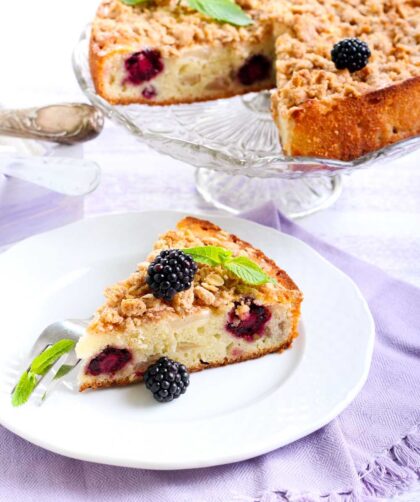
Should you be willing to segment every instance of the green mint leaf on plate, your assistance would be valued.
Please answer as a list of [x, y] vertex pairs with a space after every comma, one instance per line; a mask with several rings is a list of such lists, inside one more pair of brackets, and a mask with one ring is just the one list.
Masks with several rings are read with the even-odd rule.
[[252, 19], [250, 18], [234, 0], [188, 0], [188, 5], [193, 9], [218, 21], [225, 22], [238, 26], [246, 26], [253, 23]]
[[121, 0], [122, 2], [123, 3], [130, 6], [134, 6], [148, 2], [148, 0]]
[[185, 253], [191, 256], [196, 262], [212, 266], [222, 265], [224, 262], [232, 256], [232, 253], [228, 250], [224, 248], [215, 246], [201, 246], [203, 247], [198, 247], [186, 249], [181, 250]]
[[[75, 347], [75, 341], [68, 339], [63, 339], [52, 345], [47, 348], [33, 360], [29, 371], [25, 371], [22, 375], [12, 394], [12, 406], [19, 406], [23, 404], [28, 400], [38, 383], [38, 379], [37, 376], [43, 376], [60, 357], [69, 352]], [[70, 366], [63, 365], [58, 371], [55, 377], [56, 380], [69, 372], [72, 367]]]
[[50, 346], [34, 359], [31, 365], [31, 371], [36, 374], [41, 376], [45, 374], [54, 363], [62, 356], [73, 349], [76, 343], [72, 340], [67, 339], [63, 339], [54, 344], [55, 345]]
[[267, 283], [268, 282], [276, 282], [267, 274], [254, 262], [248, 258], [243, 256], [239, 256], [231, 259], [224, 264], [224, 267], [233, 274], [244, 282], [245, 284], [259, 286]]
[[12, 394], [12, 405], [16, 407], [23, 405], [29, 398], [36, 386], [38, 381], [36, 375], [30, 371], [25, 371], [22, 375]]

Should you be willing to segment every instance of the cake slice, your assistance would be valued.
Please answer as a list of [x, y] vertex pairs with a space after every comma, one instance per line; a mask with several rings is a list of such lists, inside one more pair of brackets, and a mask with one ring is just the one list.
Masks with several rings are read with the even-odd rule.
[[111, 103], [126, 104], [130, 103], [163, 104], [186, 103], [227, 97], [248, 92], [271, 88], [275, 85], [274, 66], [274, 43], [272, 25], [273, 10], [277, 0], [243, 0], [238, 2], [254, 22], [248, 26], [239, 27], [213, 20], [188, 7], [186, 1], [168, 0], [142, 3], [136, 6], [125, 5], [121, 0], [104, 0], [100, 5], [92, 27], [90, 46], [90, 68], [97, 92]]
[[[350, 1], [327, 0], [320, 2], [313, 0], [294, 0], [287, 17], [283, 19], [283, 27], [276, 41], [276, 52], [277, 88], [272, 99], [272, 107], [274, 118], [279, 130], [280, 140], [285, 154], [297, 156], [311, 156], [344, 160], [351, 160], [401, 140], [420, 134], [420, 4], [418, 0]], [[357, 38], [368, 44], [371, 54], [368, 64], [362, 69], [352, 73], [347, 69], [336, 69], [331, 57], [331, 50], [338, 41], [349, 38]]]
[[[136, 271], [128, 279], [109, 288], [105, 291], [106, 301], [98, 310], [86, 333], [77, 344], [76, 351], [82, 362], [80, 377], [80, 390], [126, 384], [141, 381], [148, 367], [164, 356], [183, 364], [192, 372], [256, 358], [288, 348], [297, 335], [302, 294], [289, 276], [259, 250], [207, 221], [188, 217], [179, 222], [176, 229], [169, 231], [160, 237], [146, 261], [139, 264]], [[187, 280], [184, 285], [187, 289], [181, 291], [182, 286], [162, 296], [156, 288], [152, 263], [165, 250], [200, 248], [217, 247], [232, 256], [250, 260], [262, 270], [268, 281], [260, 281], [258, 285], [251, 285], [221, 265], [194, 262], [195, 273], [192, 282]]]

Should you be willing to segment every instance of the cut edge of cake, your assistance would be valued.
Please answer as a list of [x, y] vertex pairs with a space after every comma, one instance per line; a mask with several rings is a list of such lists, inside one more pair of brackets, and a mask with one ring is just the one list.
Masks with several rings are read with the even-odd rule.
[[[125, 104], [170, 105], [212, 100], [269, 89], [275, 86], [273, 29], [270, 14], [263, 15], [263, 9], [243, 7], [258, 18], [257, 22], [249, 26], [238, 28], [206, 17], [178, 2], [167, 2], [149, 7], [140, 6], [132, 7], [123, 4], [118, 0], [103, 0], [98, 9], [91, 33], [89, 51], [89, 61], [93, 80], [97, 93], [113, 104]], [[263, 0], [268, 4], [272, 0]]]

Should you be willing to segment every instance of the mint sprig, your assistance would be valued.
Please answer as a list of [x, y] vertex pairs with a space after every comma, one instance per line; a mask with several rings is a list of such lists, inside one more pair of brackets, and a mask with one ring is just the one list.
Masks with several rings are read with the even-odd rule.
[[[53, 345], [48, 347], [32, 361], [30, 369], [24, 372], [14, 390], [12, 396], [12, 406], [20, 406], [27, 402], [27, 401], [39, 382], [39, 377], [43, 377], [59, 358], [73, 349], [75, 345], [75, 341], [68, 339], [63, 339]], [[63, 370], [60, 376], [64, 376], [68, 371]], [[60, 373], [61, 367], [56, 376]]]
[[74, 348], [75, 344], [74, 340], [67, 339], [63, 339], [50, 346], [47, 348], [39, 355], [34, 359], [31, 365], [31, 371], [38, 375], [43, 376], [58, 359], [63, 355], [67, 353]]
[[215, 246], [205, 246], [201, 247], [197, 247], [182, 250], [186, 253], [190, 255], [196, 262], [212, 266], [220, 265], [224, 263], [231, 258], [232, 252], [224, 248]]
[[[252, 20], [234, 0], [186, 0], [189, 7], [213, 19], [223, 22], [238, 26], [247, 26], [253, 23]], [[148, 2], [148, 0], [121, 0], [125, 5], [133, 6], [140, 5]]]
[[36, 386], [38, 382], [37, 375], [30, 371], [25, 371], [22, 375], [12, 394], [12, 405], [16, 407], [24, 404], [29, 398]]
[[187, 0], [188, 5], [193, 9], [216, 20], [229, 23], [238, 26], [246, 26], [252, 24], [252, 20], [234, 0]]
[[224, 248], [216, 246], [204, 246], [184, 249], [182, 251], [192, 257], [196, 262], [212, 266], [216, 266], [220, 265], [247, 285], [259, 286], [269, 282], [276, 283], [276, 281], [271, 277], [258, 265], [250, 259], [243, 256], [233, 257], [232, 252]]

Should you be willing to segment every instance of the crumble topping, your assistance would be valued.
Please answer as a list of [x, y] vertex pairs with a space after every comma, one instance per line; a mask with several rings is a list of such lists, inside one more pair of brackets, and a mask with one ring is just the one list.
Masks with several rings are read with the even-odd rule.
[[[283, 22], [286, 28], [279, 36], [276, 43], [278, 96], [284, 107], [293, 109], [308, 100], [315, 99], [323, 100], [326, 107], [333, 103], [334, 99], [346, 96], [357, 96], [420, 76], [420, 0], [318, 0], [294, 0], [289, 10], [284, 15]], [[352, 37], [359, 38], [367, 43], [372, 53], [368, 64], [363, 70], [353, 73], [346, 70], [337, 70], [329, 55], [333, 45], [341, 39]]]
[[[204, 308], [218, 309], [232, 306], [245, 297], [252, 297], [259, 303], [269, 303], [289, 301], [287, 289], [281, 284], [268, 283], [261, 286], [249, 286], [232, 276], [220, 266], [213, 267], [198, 263], [198, 269], [191, 288], [176, 294], [171, 302], [166, 302], [153, 296], [146, 282], [147, 270], [150, 263], [163, 249], [176, 248], [187, 248], [199, 246], [216, 245], [230, 249], [236, 256], [245, 255], [256, 261], [256, 250], [239, 245], [227, 232], [219, 231], [216, 236], [205, 233], [198, 235], [185, 228], [166, 232], [160, 237], [146, 261], [139, 264], [136, 271], [127, 279], [110, 287], [105, 290], [106, 303], [99, 308], [89, 328], [91, 332], [104, 333], [114, 330], [134, 328], [142, 323], [173, 315], [184, 316], [198, 312]], [[272, 273], [270, 264], [260, 257], [257, 262], [268, 273]], [[243, 303], [238, 303], [238, 316], [243, 317], [249, 307]]]
[[[142, 47], [157, 47], [164, 56], [176, 56], [181, 48], [203, 46], [207, 47], [234, 46], [238, 48], [247, 43], [255, 44], [269, 37], [276, 38], [277, 99], [285, 109], [293, 109], [308, 100], [316, 99], [321, 100], [327, 109], [335, 100], [342, 97], [357, 96], [420, 76], [420, 0], [238, 0], [238, 4], [253, 18], [254, 22], [251, 26], [240, 27], [218, 22], [191, 9], [185, 0], [161, 0], [132, 7], [124, 4], [119, 0], [104, 0], [100, 6], [92, 30], [93, 49], [100, 55], [119, 50], [135, 51]], [[331, 60], [330, 52], [335, 42], [348, 37], [356, 37], [368, 43], [372, 53], [369, 63], [363, 70], [351, 74], [348, 70], [337, 70]]]
[[227, 23], [222, 23], [205, 16], [190, 8], [185, 0], [158, 0], [151, 4], [140, 4], [134, 7], [123, 4], [120, 0], [104, 0], [99, 7], [92, 29], [92, 39], [94, 43], [94, 50], [100, 55], [119, 50], [139, 50], [139, 47], [158, 47], [163, 56], [176, 55], [181, 48], [203, 44], [213, 46], [261, 42], [272, 30], [272, 24], [270, 20], [275, 10], [276, 0], [242, 0], [238, 2], [255, 22], [249, 26], [237, 27]]

